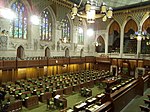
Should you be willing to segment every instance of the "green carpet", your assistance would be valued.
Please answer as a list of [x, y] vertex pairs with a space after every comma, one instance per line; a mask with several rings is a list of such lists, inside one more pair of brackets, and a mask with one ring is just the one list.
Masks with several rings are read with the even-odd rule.
[[[82, 97], [79, 92], [78, 93], [74, 93], [71, 95], [66, 96], [67, 102], [67, 107], [69, 107], [73, 108], [73, 106], [77, 103], [81, 101], [83, 101], [87, 98], [86, 97]], [[28, 109], [24, 107], [23, 108], [22, 112], [59, 112], [59, 110], [48, 110], [46, 106], [47, 105], [43, 103], [39, 103], [39, 106], [37, 107], [33, 107], [32, 109]], [[101, 93], [105, 90], [103, 89], [98, 88], [98, 86], [94, 86], [92, 89], [91, 87], [92, 91], [92, 96], [95, 96], [99, 93]]]
[[140, 105], [146, 105], [144, 103], [144, 99], [148, 99], [147, 94], [150, 94], [150, 88], [148, 88], [144, 93], [144, 95], [142, 96], [136, 96], [124, 109], [123, 108], [121, 112], [141, 112], [139, 106]]

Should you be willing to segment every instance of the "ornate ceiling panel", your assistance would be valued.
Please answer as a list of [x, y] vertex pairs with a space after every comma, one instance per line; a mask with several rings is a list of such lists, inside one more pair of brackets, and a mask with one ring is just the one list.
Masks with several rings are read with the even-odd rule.
[[[148, 0], [92, 0], [95, 1], [100, 2], [98, 3], [104, 2], [109, 6], [115, 8], [123, 6], [125, 6], [138, 3], [143, 2], [150, 1]], [[82, 1], [82, 4], [84, 4], [88, 1], [90, 0], [69, 0], [68, 1], [74, 2], [72, 3], [79, 4], [80, 2], [81, 1]]]

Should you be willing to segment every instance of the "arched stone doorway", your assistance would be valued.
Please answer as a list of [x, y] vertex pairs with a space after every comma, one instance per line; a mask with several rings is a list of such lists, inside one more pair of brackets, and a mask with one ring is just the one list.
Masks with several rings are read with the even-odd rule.
[[45, 50], [45, 57], [50, 57], [50, 50], [48, 46]]
[[17, 58], [23, 59], [24, 57], [24, 48], [21, 46], [20, 45], [17, 49]]
[[65, 57], [69, 57], [69, 49], [67, 47], [65, 50]]

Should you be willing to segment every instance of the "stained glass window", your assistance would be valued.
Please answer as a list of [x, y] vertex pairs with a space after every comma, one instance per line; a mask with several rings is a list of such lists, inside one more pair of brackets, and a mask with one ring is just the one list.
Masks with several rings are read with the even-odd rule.
[[79, 26], [78, 29], [78, 42], [79, 44], [83, 44], [84, 42], [84, 31], [82, 26]]
[[40, 34], [41, 40], [50, 41], [52, 40], [52, 20], [50, 16], [50, 13], [47, 9], [43, 11], [41, 17], [41, 25], [40, 29], [41, 33]]
[[62, 20], [62, 39], [63, 39], [65, 43], [69, 43], [70, 41], [70, 25], [69, 21], [67, 17], [64, 17], [66, 18]]
[[10, 33], [11, 37], [16, 38], [27, 39], [27, 30], [28, 22], [27, 15], [27, 11], [24, 5], [25, 4], [23, 4], [18, 0], [16, 2], [12, 4], [11, 9], [16, 13], [16, 17], [12, 22]]

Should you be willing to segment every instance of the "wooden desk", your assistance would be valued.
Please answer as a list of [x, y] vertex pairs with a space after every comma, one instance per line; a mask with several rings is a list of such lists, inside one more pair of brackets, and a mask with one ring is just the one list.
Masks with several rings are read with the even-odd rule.
[[53, 97], [57, 95], [57, 94], [62, 95], [63, 95], [63, 90], [65, 89], [56, 89], [58, 90], [53, 90]]
[[39, 101], [42, 102], [46, 102], [48, 98], [49, 99], [52, 98], [52, 93], [50, 92], [46, 92], [42, 94], [41, 94], [39, 98]]
[[9, 108], [8, 106], [7, 112], [13, 112], [11, 111], [20, 112], [22, 109], [22, 101], [21, 100], [17, 100], [12, 103], [10, 103]]
[[101, 82], [106, 83], [107, 88], [108, 88], [114, 84], [116, 84], [114, 83], [118, 80], [104, 80]]
[[80, 91], [81, 87], [80, 89], [80, 84], [75, 84], [77, 85], [73, 85], [73, 91], [76, 92]]
[[73, 86], [68, 86], [70, 87], [65, 87], [64, 90], [64, 94], [66, 95], [71, 94], [73, 90]]
[[29, 108], [39, 104], [38, 101], [38, 97], [39, 96], [35, 95], [30, 97], [27, 99], [25, 99], [25, 105], [23, 105], [27, 108]]
[[60, 103], [64, 104], [63, 105], [63, 109], [66, 108], [67, 108], [67, 101], [64, 97], [60, 96], [58, 97], [54, 97], [54, 103], [56, 106], [57, 107], [61, 108], [60, 107]]
[[106, 94], [103, 93], [96, 95], [97, 101], [101, 100], [105, 95]]
[[108, 102], [105, 103], [101, 105], [100, 106], [95, 104], [90, 106], [86, 108], [86, 112], [112, 112], [111, 104], [112, 103], [108, 101]]
[[78, 111], [84, 110], [87, 105], [87, 103], [85, 102], [81, 102], [83, 103], [80, 103], [74, 106], [74, 111], [76, 112], [80, 112]]
[[89, 105], [94, 104], [97, 100], [98, 99], [94, 97], [92, 98], [91, 98], [87, 100], [86, 101], [87, 105]]

